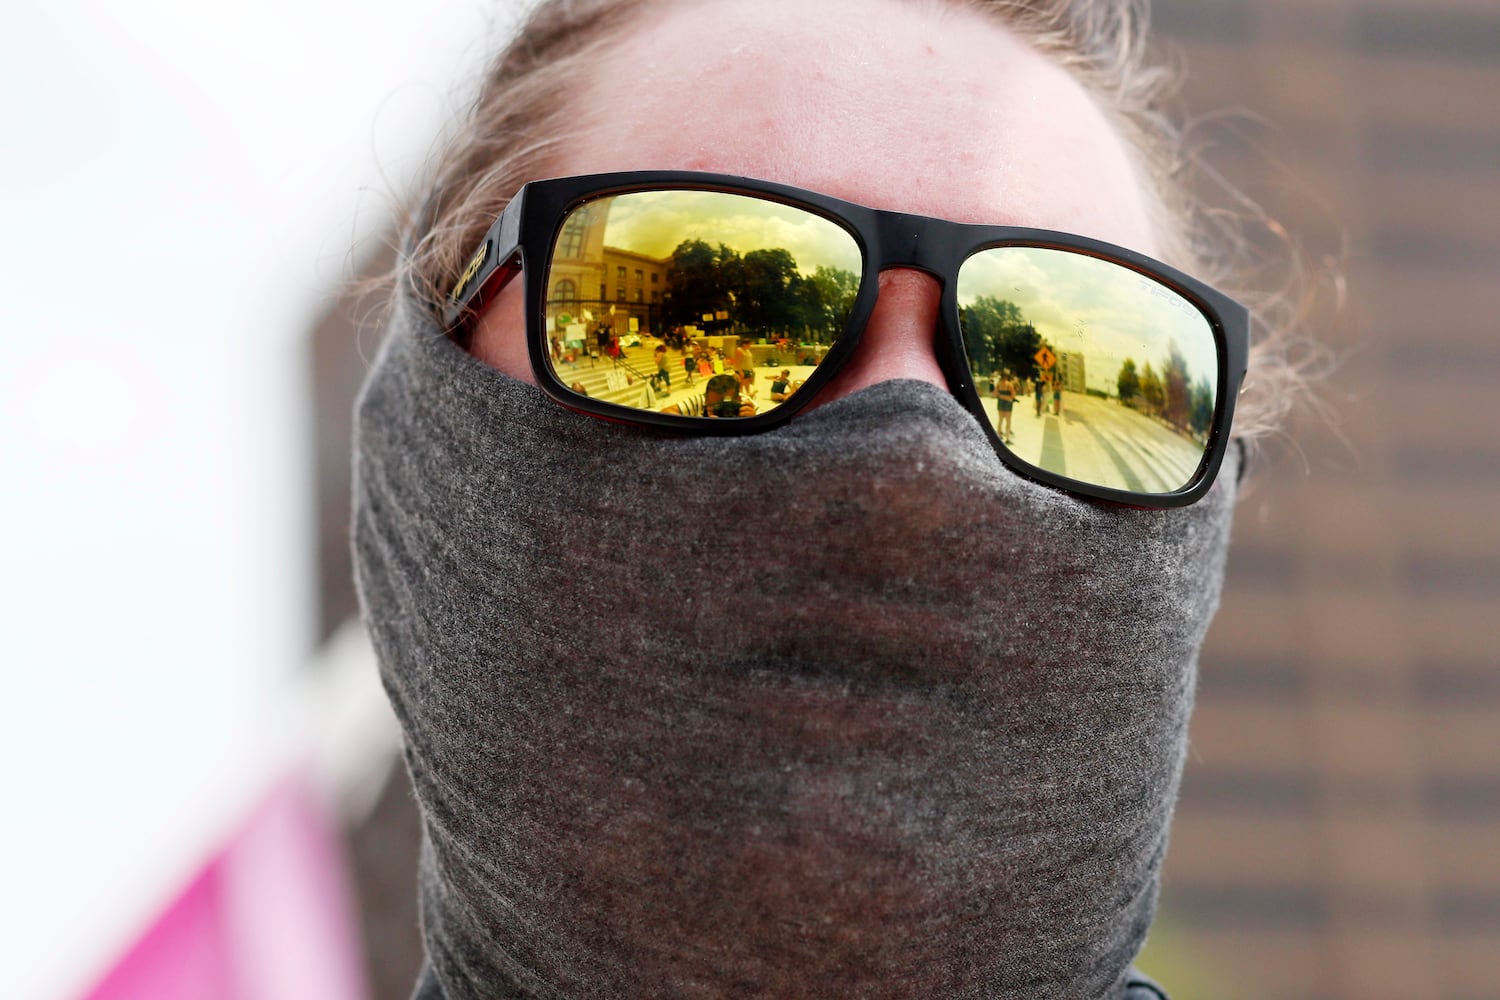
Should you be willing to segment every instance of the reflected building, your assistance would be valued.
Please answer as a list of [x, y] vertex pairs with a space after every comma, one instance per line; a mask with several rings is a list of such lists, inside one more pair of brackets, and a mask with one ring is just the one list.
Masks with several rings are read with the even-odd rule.
[[561, 232], [548, 279], [549, 315], [580, 316], [583, 309], [591, 312], [598, 321], [608, 317], [617, 334], [627, 331], [633, 318], [641, 331], [656, 330], [671, 257], [660, 258], [605, 245], [604, 240], [608, 219], [608, 202], [601, 202], [575, 210]]
[[1069, 392], [1082, 393], [1086, 390], [1085, 367], [1084, 355], [1079, 352], [1057, 351], [1056, 373], [1060, 378], [1064, 389]]

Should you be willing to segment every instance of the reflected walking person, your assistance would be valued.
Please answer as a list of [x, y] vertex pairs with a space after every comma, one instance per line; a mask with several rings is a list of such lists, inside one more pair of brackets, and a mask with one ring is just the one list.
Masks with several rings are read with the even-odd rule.
[[1006, 369], [995, 379], [995, 393], [997, 405], [997, 432], [1006, 443], [1013, 441], [1012, 415], [1017, 394], [1019, 388], [1010, 370]]
[[670, 391], [671, 385], [671, 379], [667, 359], [667, 348], [665, 344], [659, 344], [654, 351], [654, 357], [656, 368], [656, 373], [652, 380], [656, 383], [655, 390], [659, 393], [666, 393]]

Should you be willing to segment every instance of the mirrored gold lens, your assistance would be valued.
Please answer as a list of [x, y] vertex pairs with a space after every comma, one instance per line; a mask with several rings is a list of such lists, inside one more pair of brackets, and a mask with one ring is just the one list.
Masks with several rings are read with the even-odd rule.
[[1124, 266], [1075, 252], [1036, 247], [1001, 247], [977, 252], [962, 265], [957, 286], [961, 326], [970, 369], [990, 424], [1014, 454], [1045, 471], [1093, 485], [1150, 494], [1174, 492], [1188, 486], [1202, 460], [1217, 404], [1218, 358], [1212, 325], [1197, 307], [1172, 289]]
[[853, 236], [839, 225], [808, 210], [746, 195], [690, 190], [648, 190], [598, 198], [574, 208], [564, 220], [547, 265], [546, 347], [554, 375], [575, 392], [623, 406], [707, 419], [749, 416], [769, 411], [789, 399], [817, 368], [847, 323], [862, 272], [861, 252]]

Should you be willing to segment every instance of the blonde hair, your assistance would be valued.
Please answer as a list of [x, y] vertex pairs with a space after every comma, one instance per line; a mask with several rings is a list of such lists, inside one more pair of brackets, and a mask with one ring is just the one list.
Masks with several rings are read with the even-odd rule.
[[[1277, 237], [1283, 250], [1296, 255], [1285, 233], [1241, 197], [1231, 211], [1210, 209], [1194, 190], [1197, 159], [1164, 109], [1178, 75], [1152, 55], [1146, 42], [1147, 0], [905, 0], [935, 7], [962, 7], [991, 16], [1069, 71], [1104, 111], [1138, 161], [1163, 258], [1244, 301], [1257, 316], [1249, 373], [1237, 410], [1234, 435], [1248, 441], [1276, 431], [1310, 379], [1300, 329], [1307, 310], [1306, 296], [1291, 287], [1256, 288], [1252, 282], [1258, 269], [1245, 228], [1255, 225]], [[571, 135], [573, 110], [556, 98], [577, 75], [588, 73], [597, 55], [628, 37], [642, 8], [676, 0], [542, 0], [486, 72], [480, 93], [458, 131], [437, 157], [414, 210], [403, 222], [405, 252], [395, 268], [393, 284], [440, 313], [443, 300], [490, 224], [525, 181], [556, 174], [563, 142]]]

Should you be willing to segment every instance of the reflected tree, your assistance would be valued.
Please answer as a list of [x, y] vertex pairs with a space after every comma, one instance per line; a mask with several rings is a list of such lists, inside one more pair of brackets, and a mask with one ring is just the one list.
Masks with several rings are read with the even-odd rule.
[[1190, 404], [1190, 422], [1193, 432], [1200, 437], [1206, 436], [1212, 421], [1214, 409], [1214, 392], [1206, 378], [1201, 378], [1192, 386]]
[[859, 276], [849, 271], [820, 264], [812, 274], [804, 279], [803, 295], [805, 324], [809, 336], [817, 343], [830, 343], [846, 326], [858, 290]]
[[1162, 415], [1172, 427], [1185, 432], [1189, 425], [1190, 407], [1188, 374], [1186, 361], [1177, 343], [1173, 340], [1169, 345], [1168, 356], [1165, 360], [1162, 374], [1163, 392]]
[[798, 278], [796, 263], [791, 253], [783, 248], [753, 250], [741, 257], [738, 275], [730, 275], [731, 280], [738, 278], [731, 290], [735, 293], [736, 313], [735, 320], [755, 334], [789, 330], [799, 325], [800, 318], [794, 301], [793, 290]]
[[859, 276], [841, 269], [820, 266], [810, 275], [802, 275], [793, 254], [785, 248], [759, 248], [741, 255], [723, 243], [716, 248], [701, 239], [690, 239], [678, 244], [668, 265], [663, 309], [665, 321], [670, 324], [699, 324], [704, 315], [727, 311], [733, 323], [747, 333], [759, 336], [787, 333], [822, 343], [830, 342], [845, 326], [858, 290]]
[[1163, 406], [1165, 397], [1163, 384], [1150, 363], [1146, 362], [1140, 374], [1140, 388], [1139, 397], [1143, 403], [1142, 410], [1151, 415], [1156, 415], [1160, 413]]
[[1122, 364], [1116, 381], [1120, 401], [1149, 415], [1162, 417], [1180, 433], [1191, 432], [1200, 437], [1206, 435], [1213, 418], [1215, 397], [1213, 388], [1204, 376], [1192, 382], [1185, 357], [1173, 341], [1159, 376], [1148, 361], [1139, 371], [1133, 358], [1127, 358]]
[[990, 296], [981, 296], [961, 312], [961, 327], [971, 369], [977, 373], [986, 373], [1008, 368], [1020, 378], [1033, 379], [1038, 375], [1034, 356], [1042, 343], [1040, 335], [1015, 303]]
[[1122, 403], [1129, 404], [1140, 394], [1140, 379], [1134, 359], [1127, 358], [1122, 365], [1117, 380], [1118, 397]]
[[703, 316], [730, 308], [733, 284], [741, 270], [739, 256], [734, 250], [722, 244], [715, 248], [701, 239], [684, 240], [674, 251], [667, 270], [664, 314], [667, 324], [699, 324]]

